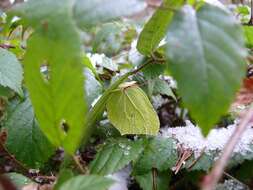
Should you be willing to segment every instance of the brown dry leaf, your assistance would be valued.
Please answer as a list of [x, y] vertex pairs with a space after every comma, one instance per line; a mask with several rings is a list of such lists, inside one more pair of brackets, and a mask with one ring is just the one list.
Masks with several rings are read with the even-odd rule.
[[0, 175], [0, 190], [17, 190], [17, 189], [14, 184], [10, 181], [11, 180], [6, 177], [2, 175]]
[[247, 111], [250, 104], [253, 103], [253, 66], [249, 66], [248, 68], [247, 79], [246, 77], [243, 81], [243, 84], [236, 97], [230, 109], [231, 112], [237, 116], [242, 117], [242, 116]]

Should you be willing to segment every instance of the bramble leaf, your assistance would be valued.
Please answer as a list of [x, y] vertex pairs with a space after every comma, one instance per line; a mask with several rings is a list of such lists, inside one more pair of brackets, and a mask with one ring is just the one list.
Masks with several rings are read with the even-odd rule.
[[[17, 93], [21, 95], [23, 94], [22, 89], [23, 72], [22, 69], [21, 65], [14, 54], [2, 48], [0, 48], [0, 87], [3, 93], [4, 95], [5, 93], [4, 92], [8, 91], [7, 87], [13, 90]], [[0, 96], [2, 94], [1, 92]]]
[[113, 184], [113, 180], [103, 177], [94, 175], [91, 175], [87, 176], [79, 176], [72, 178], [64, 183], [60, 188], [60, 190], [71, 190], [69, 189], [78, 190], [106, 190]]
[[205, 4], [196, 12], [191, 6], [186, 6], [176, 14], [167, 34], [167, 56], [170, 62], [169, 66], [173, 76], [177, 80], [179, 94], [182, 96], [185, 107], [188, 108], [192, 116], [201, 128], [205, 136], [222, 115], [226, 113], [240, 85], [245, 74], [245, 66], [244, 59], [246, 55], [242, 31], [239, 25], [232, 15], [220, 8]]
[[15, 105], [10, 105], [9, 113], [7, 114], [7, 118], [3, 125], [3, 126], [7, 131], [8, 135], [7, 139], [6, 146], [9, 152], [14, 155], [16, 159], [20, 161], [26, 165], [33, 168], [40, 168], [49, 158], [54, 152], [54, 148], [49, 142], [40, 129], [36, 120], [30, 100], [26, 97], [25, 101], [18, 103]]
[[142, 175], [148, 172], [153, 168], [155, 168], [159, 170], [160, 171], [164, 171], [174, 166], [178, 158], [176, 144], [174, 140], [170, 138], [154, 137], [156, 138], [149, 139], [149, 140], [142, 154], [134, 165], [134, 174], [137, 175]]
[[90, 173], [93, 174], [105, 175], [114, 173], [121, 169], [131, 162], [132, 161], [136, 159], [143, 150], [143, 141], [139, 140], [140, 141], [129, 141], [126, 139], [120, 138], [122, 139], [112, 139], [111, 141], [107, 142], [105, 146], [98, 152], [94, 160], [91, 162], [90, 167]]

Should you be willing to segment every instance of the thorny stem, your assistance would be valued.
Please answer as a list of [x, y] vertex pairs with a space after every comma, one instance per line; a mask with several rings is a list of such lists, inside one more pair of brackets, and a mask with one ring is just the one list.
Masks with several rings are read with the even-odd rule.
[[250, 109], [245, 115], [240, 122], [240, 123], [236, 128], [232, 135], [228, 141], [219, 160], [217, 161], [216, 162], [212, 170], [209, 175], [206, 176], [202, 185], [202, 190], [214, 190], [218, 182], [222, 175], [225, 168], [232, 153], [234, 148], [240, 139], [249, 124], [252, 124], [253, 114], [253, 107], [252, 105]]

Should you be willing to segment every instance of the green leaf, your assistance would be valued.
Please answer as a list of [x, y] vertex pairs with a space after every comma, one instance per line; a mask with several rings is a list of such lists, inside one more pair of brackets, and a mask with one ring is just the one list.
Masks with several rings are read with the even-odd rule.
[[94, 53], [104, 53], [109, 56], [112, 55], [114, 55], [118, 53], [121, 47], [124, 40], [123, 35], [123, 27], [118, 23], [112, 22], [114, 23], [107, 23], [101, 26], [100, 30], [97, 32], [94, 38], [92, 45], [92, 49]]
[[22, 95], [22, 87], [23, 73], [21, 65], [14, 54], [2, 48], [0, 48], [0, 85], [4, 87], [7, 87], [13, 90], [19, 94], [20, 95]]
[[93, 73], [89, 69], [85, 68], [84, 74], [86, 79], [85, 81], [85, 85], [86, 99], [88, 105], [90, 106], [95, 99], [101, 94], [103, 89], [101, 84], [97, 81]]
[[84, 30], [100, 23], [111, 21], [119, 18], [123, 16], [129, 16], [136, 13], [141, 11], [146, 7], [146, 3], [142, 1], [136, 0], [116, 0], [118, 1], [112, 0], [76, 0], [76, 2], [74, 8], [74, 16], [79, 27]]
[[162, 74], [163, 74], [165, 70], [167, 67], [167, 65], [163, 64], [151, 64], [149, 65], [142, 70], [143, 74], [144, 74], [145, 78], [149, 79], [153, 79], [158, 77]]
[[63, 168], [65, 169], [61, 169], [58, 175], [58, 177], [53, 189], [54, 190], [60, 190], [61, 187], [63, 183], [64, 183], [68, 180], [74, 177], [75, 176], [72, 170], [70, 169], [69, 169]]
[[108, 112], [108, 117], [112, 124], [119, 130], [122, 135], [127, 134], [136, 134], [157, 135], [159, 128], [159, 121], [158, 117], [149, 100], [145, 93], [137, 86], [133, 86], [123, 87], [124, 86], [112, 93], [107, 101], [106, 107]]
[[234, 98], [235, 94], [239, 87], [245, 74], [245, 66], [244, 59], [246, 55], [242, 31], [239, 25], [232, 15], [217, 7], [206, 4], [199, 9], [197, 13], [190, 6], [186, 6], [176, 14], [167, 34], [167, 55], [170, 62], [169, 66], [173, 76], [177, 80], [179, 93], [182, 96], [184, 104], [198, 124], [202, 129], [205, 136], [223, 114], [225, 114]]
[[19, 103], [14, 106], [10, 106], [8, 109], [11, 111], [7, 114], [7, 118], [3, 125], [3, 127], [7, 130], [8, 134], [7, 143], [6, 141], [6, 146], [9, 152], [14, 155], [16, 159], [20, 161], [26, 165], [33, 168], [38, 168], [42, 166], [49, 158], [53, 154], [54, 150], [53, 146], [49, 142], [39, 128], [33, 110], [30, 100], [28, 98], [24, 101]]
[[177, 100], [177, 99], [175, 95], [167, 82], [158, 78], [159, 79], [155, 79], [154, 84], [153, 93], [156, 94], [161, 94], [166, 95], [171, 97], [175, 100]]
[[11, 89], [7, 87], [4, 87], [0, 85], [0, 97], [8, 97], [12, 94], [13, 90], [12, 92]]
[[[157, 172], [157, 173], [152, 175], [152, 171], [149, 172], [143, 175], [135, 176], [134, 177], [137, 181], [142, 189], [145, 190], [151, 190], [155, 189], [160, 190], [168, 190], [169, 186], [170, 178], [170, 173], [168, 171], [162, 172]], [[152, 187], [155, 186], [156, 188]]]
[[[193, 156], [187, 160], [186, 164], [185, 165], [186, 169], [187, 168], [193, 164], [195, 162], [196, 162], [191, 168], [191, 170], [202, 170], [208, 172], [212, 167], [214, 163], [215, 159], [216, 158], [220, 155], [216, 153], [218, 152], [216, 151], [212, 151], [214, 152], [204, 153], [200, 156], [202, 157], [197, 157]], [[197, 163], [196, 160], [196, 159], [198, 159]], [[231, 159], [232, 161], [232, 158]]]
[[78, 176], [71, 179], [64, 183], [60, 189], [61, 190], [71, 190], [69, 189], [76, 190], [106, 190], [113, 184], [113, 180], [103, 177], [94, 175], [91, 175], [87, 176]]
[[[62, 146], [68, 153], [73, 154], [79, 145], [83, 134], [84, 128], [86, 109], [86, 104], [84, 98], [84, 84], [83, 67], [81, 53], [81, 42], [76, 27], [75, 23], [72, 19], [72, 13], [71, 0], [54, 1], [48, 0], [42, 0], [40, 1], [32, 0], [18, 6], [15, 10], [15, 13], [23, 17], [29, 25], [33, 26], [35, 30], [27, 45], [27, 51], [24, 60], [25, 82], [30, 94], [32, 103], [34, 107], [41, 129], [55, 146]], [[46, 66], [49, 72], [45, 77], [40, 71], [42, 66]]]
[[174, 12], [173, 14], [173, 9], [179, 8], [182, 5], [184, 1], [182, 0], [164, 0], [162, 4], [153, 15], [149, 21], [145, 24], [144, 28], [141, 33], [138, 40], [137, 47], [138, 51], [144, 55], [150, 55], [157, 47], [162, 39], [165, 37], [167, 29], [171, 22]]
[[249, 7], [246, 5], [242, 6], [240, 6], [236, 7], [235, 12], [238, 14], [243, 14], [241, 15], [246, 16], [250, 14], [250, 7]]
[[3, 174], [6, 176], [14, 183], [17, 188], [21, 189], [22, 187], [31, 183], [33, 183], [33, 181], [26, 177], [21, 174], [16, 173], [12, 172], [13, 173], [9, 173]]
[[149, 139], [149, 140], [142, 154], [137, 161], [134, 166], [134, 174], [137, 175], [142, 175], [148, 172], [153, 168], [155, 168], [159, 170], [160, 171], [164, 171], [174, 166], [176, 163], [178, 157], [177, 155], [177, 151], [176, 144], [174, 140], [170, 138], [154, 137], [156, 138]]
[[136, 159], [143, 150], [143, 141], [139, 140], [140, 141], [130, 141], [126, 139], [121, 138], [119, 139], [111, 139], [111, 141], [107, 142], [103, 147], [97, 154], [95, 159], [91, 162], [90, 167], [90, 173], [93, 174], [105, 175], [114, 173], [121, 169], [127, 165], [132, 161]]
[[244, 30], [245, 37], [246, 43], [247, 46], [252, 48], [253, 46], [253, 26], [243, 26]]

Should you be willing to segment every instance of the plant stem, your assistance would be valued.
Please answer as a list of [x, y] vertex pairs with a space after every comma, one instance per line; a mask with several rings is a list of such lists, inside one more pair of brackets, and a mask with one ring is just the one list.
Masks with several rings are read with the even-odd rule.
[[88, 114], [83, 132], [82, 145], [85, 145], [87, 142], [92, 133], [93, 129], [93, 127], [97, 121], [102, 115], [105, 109], [106, 102], [109, 96], [113, 90], [114, 90], [123, 82], [130, 76], [135, 74], [139, 72], [153, 61], [151, 60], [149, 60], [136, 69], [127, 73], [122, 76], [115, 82], [106, 90], [98, 101], [92, 109]]
[[79, 160], [77, 156], [74, 156], [72, 157], [75, 163], [82, 174], [85, 174], [86, 172]]
[[233, 152], [233, 150], [236, 145], [240, 139], [244, 132], [252, 121], [253, 117], [253, 107], [252, 105], [250, 109], [247, 113], [242, 119], [239, 124], [234, 131], [232, 135], [228, 141], [219, 160], [217, 161], [216, 162], [210, 174], [205, 177], [204, 182], [202, 186], [202, 190], [214, 190], [219, 180], [220, 179], [227, 164], [229, 159]]

